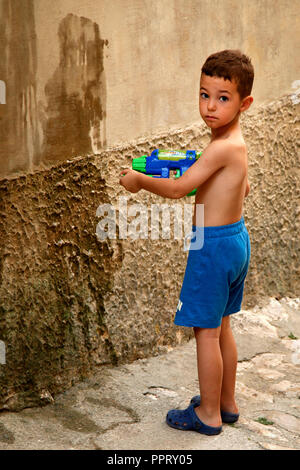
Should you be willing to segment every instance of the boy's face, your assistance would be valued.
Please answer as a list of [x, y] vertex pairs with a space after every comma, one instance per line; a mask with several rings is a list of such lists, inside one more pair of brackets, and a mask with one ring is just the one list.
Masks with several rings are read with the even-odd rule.
[[202, 73], [200, 81], [199, 110], [202, 118], [209, 128], [214, 129], [222, 127], [233, 121], [238, 114], [243, 110], [243, 102], [237, 90], [237, 85], [235, 81], [230, 81], [223, 78], [209, 76]]

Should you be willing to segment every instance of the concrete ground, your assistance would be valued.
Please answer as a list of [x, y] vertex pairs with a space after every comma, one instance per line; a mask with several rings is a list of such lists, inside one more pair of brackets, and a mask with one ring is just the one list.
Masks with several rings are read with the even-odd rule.
[[42, 408], [29, 408], [17, 413], [7, 411], [0, 413], [0, 450], [32, 449], [43, 450], [49, 449], [156, 450], [239, 450], [279, 449], [290, 450], [300, 449], [300, 299], [286, 299], [271, 299], [267, 306], [241, 312], [231, 317], [239, 354], [237, 382], [237, 400], [240, 411], [240, 420], [234, 425], [224, 425], [220, 435], [209, 437], [190, 431], [179, 431], [167, 426], [164, 417], [170, 408], [186, 408], [192, 396], [199, 393], [194, 340], [170, 350], [168, 353], [116, 367], [102, 367], [90, 378], [56, 397], [52, 403]]

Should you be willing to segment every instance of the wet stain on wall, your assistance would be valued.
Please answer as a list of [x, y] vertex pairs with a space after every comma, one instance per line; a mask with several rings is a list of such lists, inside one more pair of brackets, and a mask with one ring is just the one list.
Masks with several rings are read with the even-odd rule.
[[37, 52], [33, 0], [0, 0], [0, 42], [1, 48], [0, 77], [6, 84], [6, 102], [0, 116], [0, 173], [5, 174], [20, 170], [31, 170], [34, 164], [38, 164], [40, 152], [39, 143], [38, 118], [36, 92]]
[[42, 118], [44, 137], [42, 156], [43, 162], [53, 162], [66, 159], [75, 156], [94, 153], [106, 146], [106, 134], [105, 130], [106, 114], [106, 88], [103, 61], [103, 50], [106, 42], [101, 39], [99, 25], [86, 18], [68, 14], [60, 23], [58, 33], [60, 49], [60, 59], [59, 64], [53, 75], [46, 84], [45, 91], [47, 102]]

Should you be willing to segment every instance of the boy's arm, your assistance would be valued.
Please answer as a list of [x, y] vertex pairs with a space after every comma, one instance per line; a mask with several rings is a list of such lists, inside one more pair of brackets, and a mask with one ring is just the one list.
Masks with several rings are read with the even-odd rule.
[[202, 184], [216, 172], [227, 164], [228, 160], [232, 154], [232, 147], [222, 141], [222, 143], [218, 142], [211, 143], [203, 152], [201, 156], [181, 177], [176, 179], [160, 178], [152, 178], [148, 176], [130, 169], [123, 170], [120, 182], [126, 189], [132, 192], [137, 192], [142, 188], [160, 196], [174, 199], [178, 199], [185, 196], [194, 189], [198, 187]]
[[126, 169], [121, 172], [120, 184], [125, 187], [128, 191], [134, 193], [138, 192], [141, 188], [163, 197], [177, 199], [176, 186], [177, 180], [172, 179], [168, 178], [153, 178], [141, 173], [131, 169]]

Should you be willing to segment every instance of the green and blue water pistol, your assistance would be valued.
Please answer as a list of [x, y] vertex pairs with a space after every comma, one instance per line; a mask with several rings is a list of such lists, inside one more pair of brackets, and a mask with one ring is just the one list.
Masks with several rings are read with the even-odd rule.
[[[181, 151], [177, 150], [161, 150], [157, 149], [152, 152], [150, 156], [145, 155], [133, 159], [132, 164], [132, 169], [143, 173], [149, 176], [157, 178], [170, 178], [170, 171], [175, 172], [175, 178], [181, 177], [188, 168], [195, 163], [202, 153], [194, 150]], [[189, 193], [188, 196], [192, 196], [196, 193], [196, 189], [195, 189]]]

